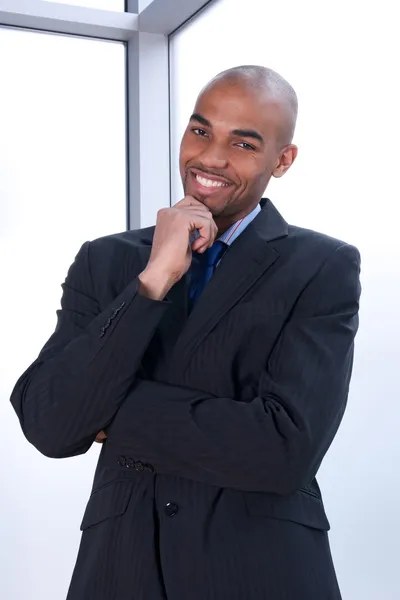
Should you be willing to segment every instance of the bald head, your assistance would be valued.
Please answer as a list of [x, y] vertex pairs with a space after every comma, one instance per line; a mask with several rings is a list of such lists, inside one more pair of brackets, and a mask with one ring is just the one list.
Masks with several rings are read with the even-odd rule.
[[298, 111], [298, 101], [296, 93], [293, 88], [283, 77], [273, 70], [260, 65], [242, 65], [225, 70], [217, 75], [201, 90], [201, 95], [211, 88], [219, 84], [225, 84], [235, 86], [240, 86], [249, 91], [254, 91], [259, 95], [263, 95], [266, 101], [273, 102], [281, 107], [284, 116], [281, 141], [283, 145], [290, 144], [292, 141], [295, 129]]

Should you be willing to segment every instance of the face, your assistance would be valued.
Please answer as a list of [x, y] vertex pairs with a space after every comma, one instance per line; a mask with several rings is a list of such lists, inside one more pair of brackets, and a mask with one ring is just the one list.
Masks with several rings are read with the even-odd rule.
[[180, 153], [180, 169], [185, 195], [190, 195], [201, 201], [210, 209], [220, 230], [228, 228], [231, 224], [247, 214], [255, 207], [262, 197], [271, 176], [281, 177], [293, 163], [298, 149], [292, 145], [282, 145], [282, 128], [287, 127], [287, 115], [284, 108], [271, 100], [263, 91], [246, 88], [243, 84], [222, 82], [216, 82], [203, 92], [198, 99], [192, 116], [182, 139]]

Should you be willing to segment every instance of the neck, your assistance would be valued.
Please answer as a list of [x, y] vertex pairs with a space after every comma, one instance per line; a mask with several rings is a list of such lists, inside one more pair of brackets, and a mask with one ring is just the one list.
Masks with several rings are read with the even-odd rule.
[[218, 230], [218, 236], [222, 235], [226, 231], [235, 223], [244, 218], [254, 210], [258, 203], [258, 202], [252, 206], [245, 209], [234, 214], [226, 215], [222, 213], [219, 215], [214, 217], [214, 221], [217, 226]]

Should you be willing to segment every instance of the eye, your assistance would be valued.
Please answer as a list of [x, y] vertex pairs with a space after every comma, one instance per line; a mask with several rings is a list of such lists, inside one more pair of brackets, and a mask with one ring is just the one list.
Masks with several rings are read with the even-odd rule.
[[204, 130], [200, 128], [195, 128], [191, 130], [195, 133], [195, 134], [203, 137], [207, 135], [207, 132]]
[[253, 152], [256, 148], [250, 144], [249, 144], [245, 142], [241, 142], [237, 144], [240, 147], [246, 150], [253, 150]]

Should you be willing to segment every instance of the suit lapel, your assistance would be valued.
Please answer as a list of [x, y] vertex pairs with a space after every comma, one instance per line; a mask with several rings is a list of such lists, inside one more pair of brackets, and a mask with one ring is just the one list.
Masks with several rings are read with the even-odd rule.
[[171, 374], [179, 378], [187, 367], [195, 350], [223, 317], [276, 261], [280, 255], [267, 243], [273, 240], [287, 235], [288, 229], [287, 224], [269, 200], [262, 200], [262, 209], [255, 219], [233, 243], [224, 256], [220, 264], [190, 315], [173, 351], [171, 366]]

